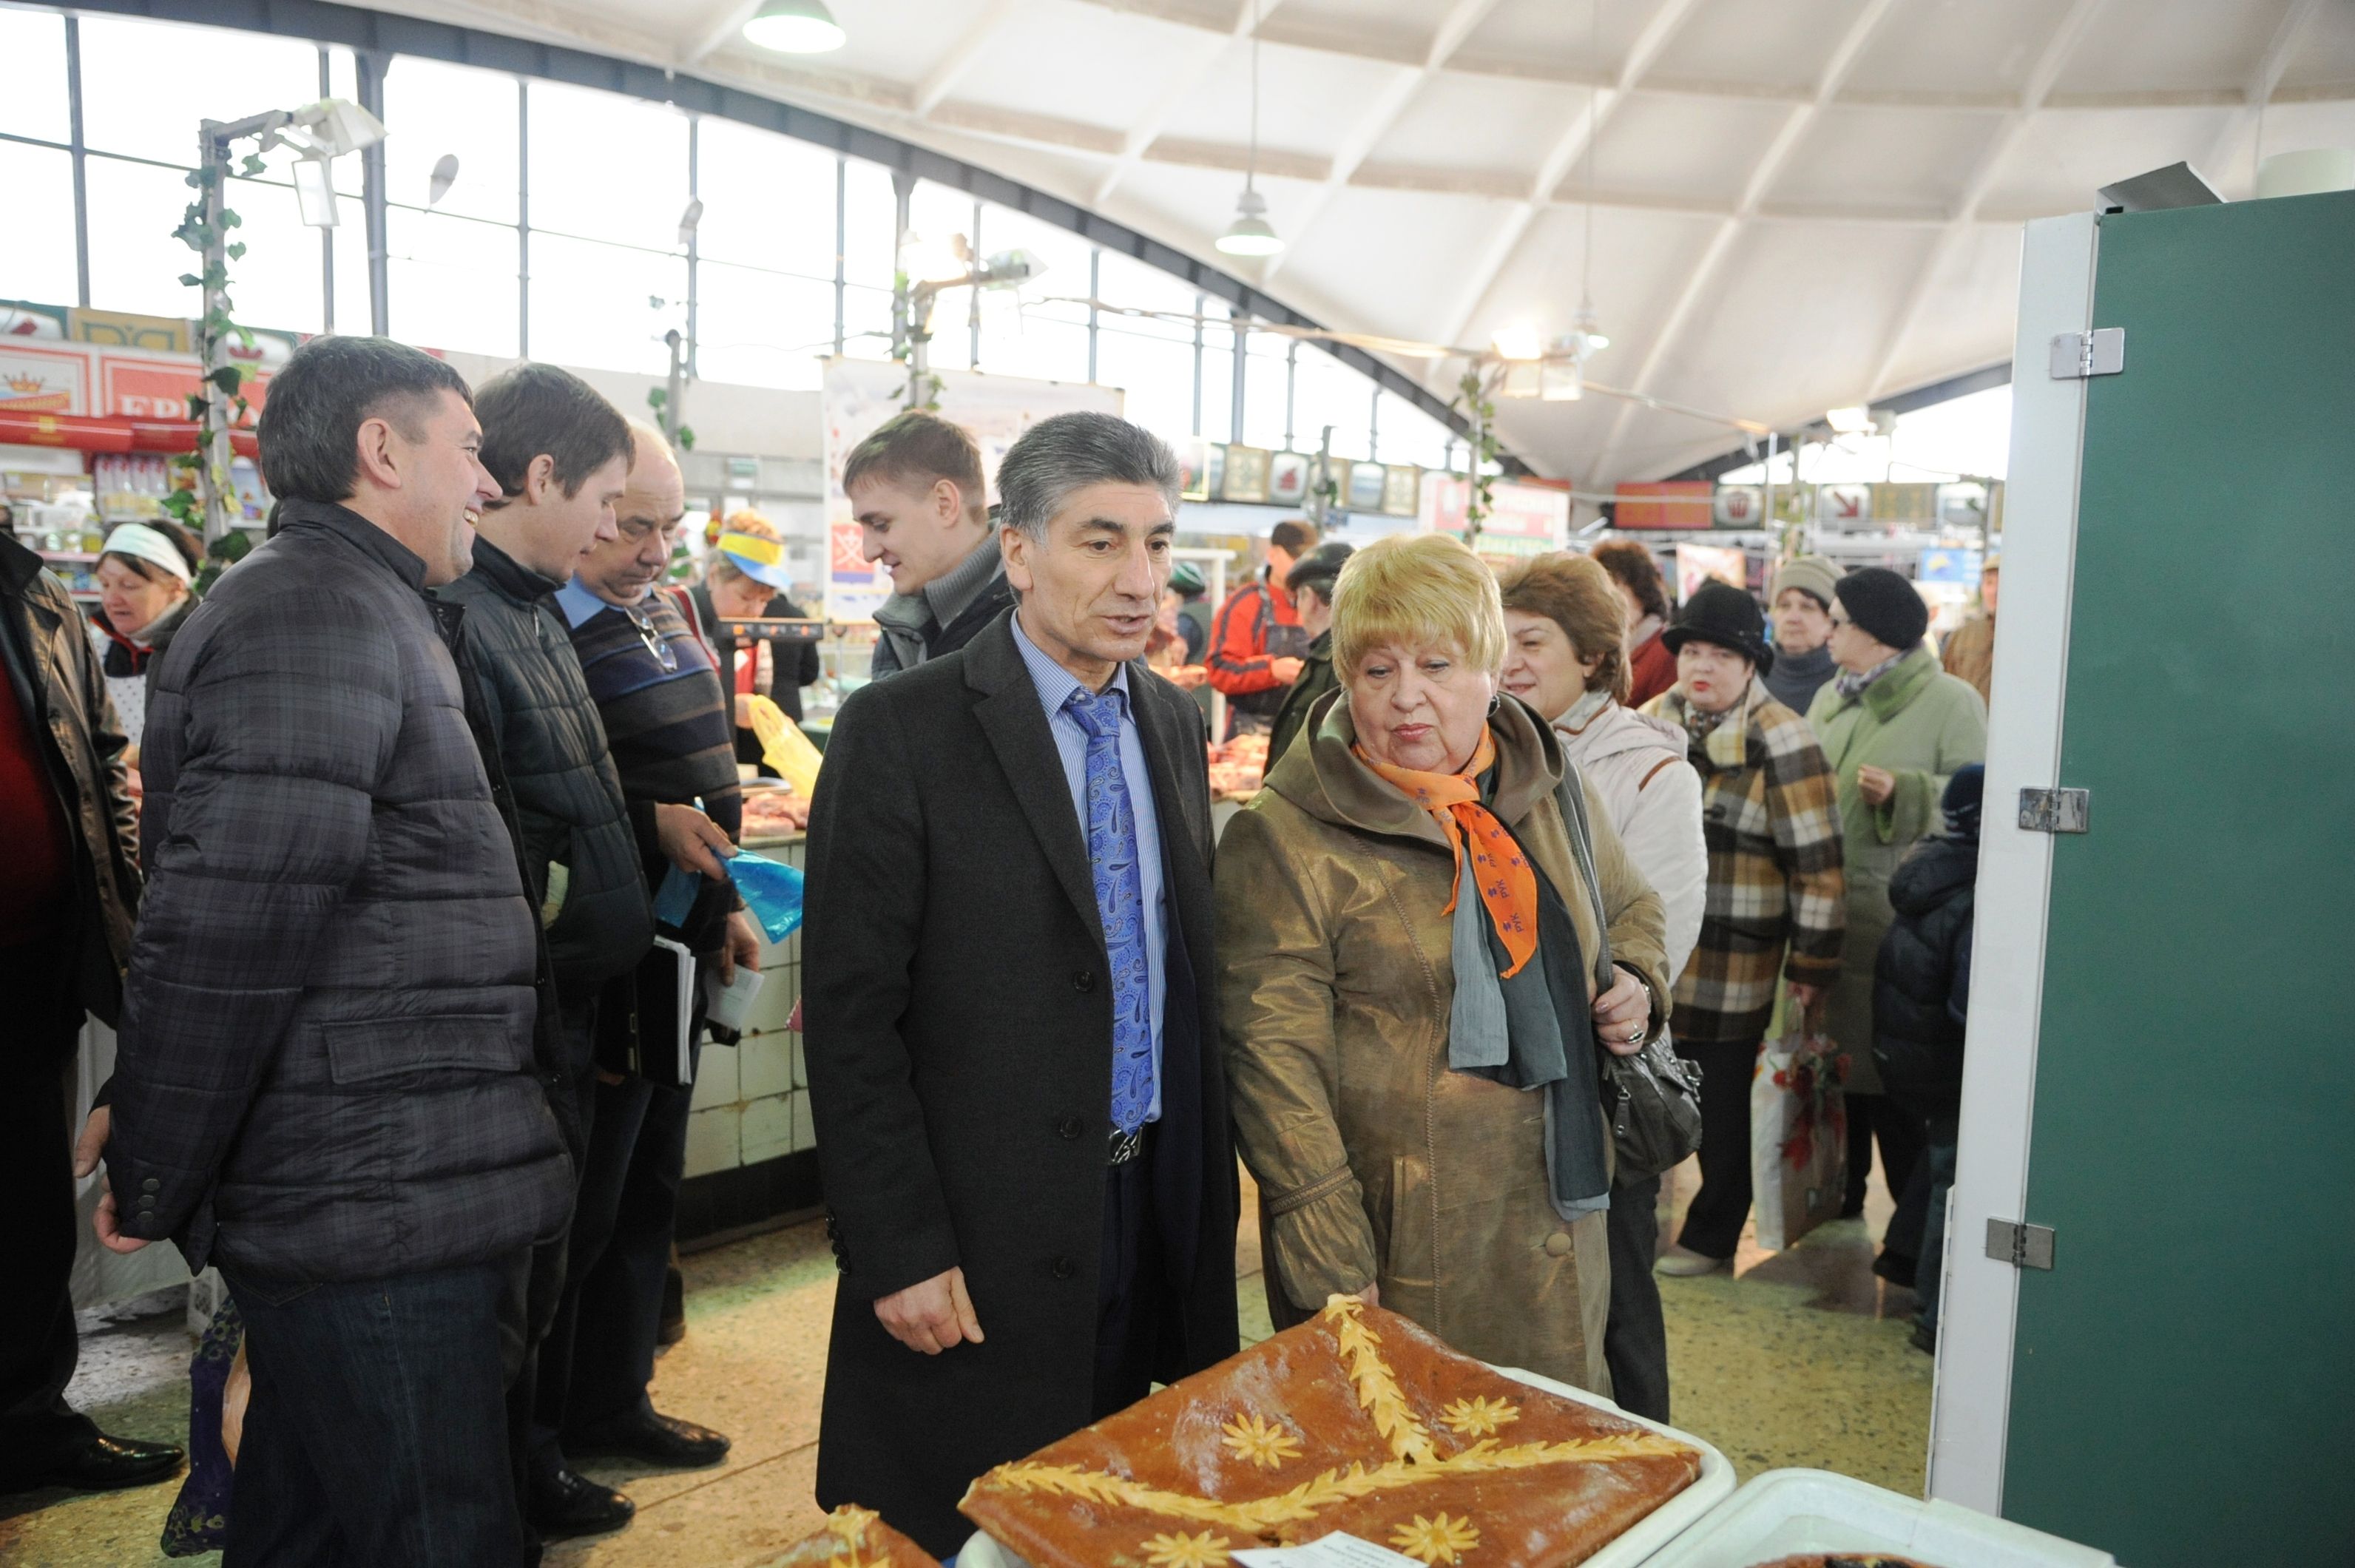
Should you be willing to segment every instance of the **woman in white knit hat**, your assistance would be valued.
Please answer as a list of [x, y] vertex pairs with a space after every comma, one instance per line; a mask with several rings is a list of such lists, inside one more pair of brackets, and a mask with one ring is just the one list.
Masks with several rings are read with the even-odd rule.
[[196, 601], [192, 584], [201, 557], [192, 537], [177, 524], [160, 521], [121, 523], [106, 537], [95, 573], [101, 598], [91, 616], [93, 643], [101, 659], [107, 688], [123, 731], [135, 750], [144, 731], [145, 699], [154, 665]]

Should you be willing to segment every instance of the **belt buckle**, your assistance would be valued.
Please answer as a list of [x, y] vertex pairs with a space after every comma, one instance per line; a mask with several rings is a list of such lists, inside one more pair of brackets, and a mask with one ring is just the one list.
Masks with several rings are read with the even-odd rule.
[[1135, 1129], [1126, 1132], [1115, 1130], [1110, 1136], [1108, 1167], [1118, 1167], [1133, 1161], [1140, 1155], [1145, 1137], [1145, 1127], [1141, 1125]]

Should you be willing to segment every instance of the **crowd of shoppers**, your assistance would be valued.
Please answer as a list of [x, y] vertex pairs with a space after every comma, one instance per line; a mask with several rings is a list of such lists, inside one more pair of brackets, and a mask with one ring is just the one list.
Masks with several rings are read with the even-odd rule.
[[[1460, 1349], [1668, 1413], [1668, 1348], [1655, 1275], [1723, 1269], [1749, 1211], [1751, 1070], [1777, 1008], [1849, 1057], [1851, 1125], [1874, 1134], [1899, 1210], [1879, 1266], [1901, 1280], [1932, 1259], [1954, 1167], [1985, 703], [1927, 645], [1923, 602], [1902, 576], [1798, 558], [1774, 578], [1774, 630], [1744, 590], [1707, 583], [1672, 615], [1657, 566], [1632, 540], [1494, 571], [1451, 536], [1401, 534], [1354, 549], [1288, 522], [1204, 639], [1209, 679], [1272, 737], [1266, 787], [1216, 837], [1203, 709], [1161, 670], [1188, 645], [1174, 554], [1181, 468], [1165, 443], [1102, 413], [1044, 419], [1006, 453], [994, 518], [973, 437], [914, 411], [859, 443], [843, 478], [868, 556], [892, 572], [870, 680], [839, 711], [810, 818], [803, 1023], [837, 1289], [815, 1484], [820, 1503], [870, 1506], [943, 1558], [969, 1533], [955, 1507], [968, 1481], [1235, 1350], [1236, 1157], [1256, 1177], [1270, 1317], [1284, 1327], [1343, 1293], [1408, 1314]], [[719, 1463], [727, 1437], [656, 1409], [649, 1396], [707, 994], [762, 951], [726, 867], [741, 828], [737, 702], [745, 677], [709, 635], [720, 620], [782, 613], [775, 530], [732, 517], [699, 596], [668, 582], [687, 504], [671, 448], [566, 371], [525, 363], [471, 389], [445, 363], [383, 339], [322, 337], [280, 370], [259, 433], [280, 528], [197, 604], [188, 540], [117, 532], [103, 625], [87, 628], [28, 551], [0, 540], [0, 812], [32, 868], [0, 901], [0, 961], [40, 1031], [7, 1101], [25, 1205], [11, 1221], [37, 1279], [0, 1352], [0, 1485], [126, 1486], [171, 1473], [179, 1450], [107, 1438], [69, 1409], [72, 1189], [59, 1079], [85, 1011], [121, 1024], [118, 1065], [84, 1140], [106, 1163], [98, 1238], [119, 1252], [171, 1240], [193, 1267], [218, 1264], [242, 1319], [253, 1383], [226, 1527], [237, 1562], [537, 1562], [540, 1541], [628, 1524], [631, 1500], [575, 1467], [592, 1455], [680, 1467]], [[1675, 1244], [1658, 1246], [1659, 1177], [1622, 1170], [1603, 1093], [1604, 1064], [1666, 1043], [1700, 1068], [1700, 1184]], [[103, 657], [119, 649], [147, 691], [145, 818], [135, 820]]]

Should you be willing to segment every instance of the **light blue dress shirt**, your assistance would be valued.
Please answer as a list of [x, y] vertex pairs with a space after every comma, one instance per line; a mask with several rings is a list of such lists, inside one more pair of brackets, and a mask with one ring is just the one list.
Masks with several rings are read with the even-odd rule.
[[[1123, 718], [1119, 744], [1122, 767], [1135, 822], [1143, 900], [1147, 911], [1146, 933], [1155, 1088], [1146, 1120], [1158, 1120], [1162, 1105], [1163, 1033], [1167, 990], [1167, 906], [1156, 806], [1146, 758], [1133, 710], [1125, 665], [1116, 667], [1110, 689], [1121, 693]], [[1027, 637], [1018, 612], [1011, 620], [1012, 634], [1047, 714], [1084, 842], [1086, 826], [1085, 759], [1089, 735], [1065, 707], [1073, 692], [1083, 689], [1083, 684]]]

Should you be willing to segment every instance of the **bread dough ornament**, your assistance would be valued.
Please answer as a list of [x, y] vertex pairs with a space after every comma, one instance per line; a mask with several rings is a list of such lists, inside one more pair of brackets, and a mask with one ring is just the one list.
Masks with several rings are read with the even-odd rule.
[[1526, 1386], [1455, 1351], [1409, 1319], [1337, 1295], [1315, 1317], [972, 1484], [960, 1508], [986, 1532], [1039, 1568], [1222, 1568], [1237, 1550], [1306, 1543], [1337, 1531], [1409, 1555], [1432, 1568], [1550, 1568], [1580, 1563], [1693, 1482], [1700, 1472], [1700, 1450], [1608, 1412]]
[[788, 1548], [783, 1554], [768, 1562], [763, 1568], [940, 1568], [939, 1563], [906, 1536], [882, 1522], [874, 1511], [847, 1504], [828, 1513], [821, 1529]]

